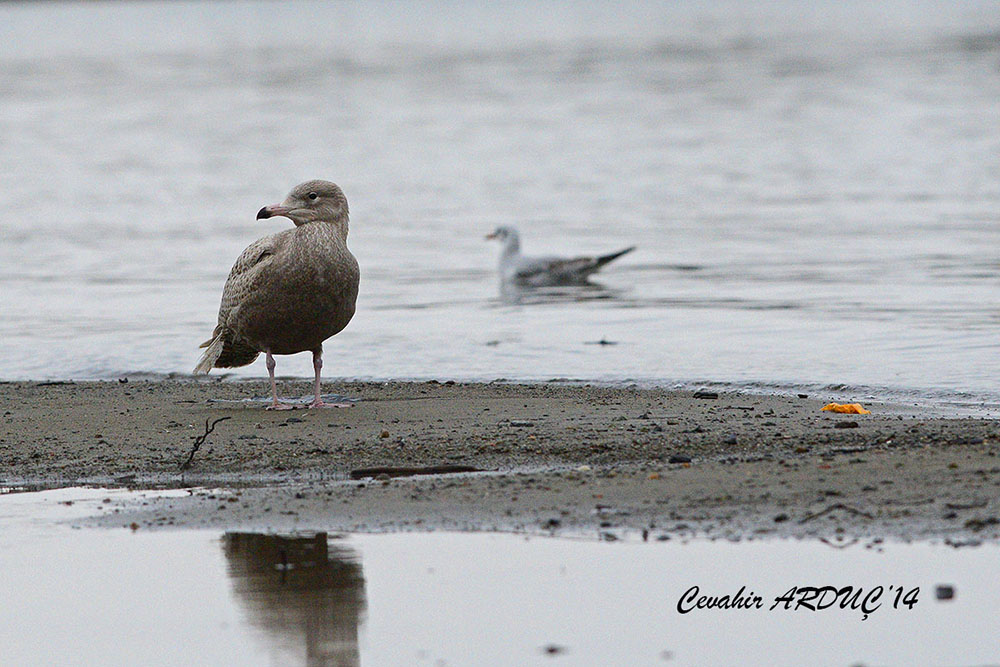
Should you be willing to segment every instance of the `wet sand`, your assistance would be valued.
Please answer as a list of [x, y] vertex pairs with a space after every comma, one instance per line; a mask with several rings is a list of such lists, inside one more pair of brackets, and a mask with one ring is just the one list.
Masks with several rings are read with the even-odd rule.
[[[537, 385], [427, 383], [325, 383], [324, 391], [360, 398], [353, 408], [271, 412], [246, 399], [264, 396], [265, 383], [211, 380], [0, 384], [0, 486], [36, 488], [93, 484], [139, 488], [191, 487], [189, 496], [121, 506], [95, 523], [136, 527], [181, 526], [239, 529], [362, 531], [425, 530], [487, 530], [598, 534], [607, 539], [646, 534], [650, 540], [702, 534], [739, 539], [756, 536], [814, 536], [829, 539], [933, 539], [961, 545], [1000, 538], [1000, 433], [992, 419], [933, 417], [914, 407], [866, 403], [872, 415], [845, 415], [820, 412], [827, 398], [722, 393], [716, 398], [699, 398], [687, 391], [553, 384]], [[443, 466], [474, 468], [484, 472], [350, 479], [351, 472], [366, 468]], [[207, 423], [221, 418], [199, 448], [186, 472], [180, 469]], [[306, 395], [308, 382], [282, 382], [283, 396]]]

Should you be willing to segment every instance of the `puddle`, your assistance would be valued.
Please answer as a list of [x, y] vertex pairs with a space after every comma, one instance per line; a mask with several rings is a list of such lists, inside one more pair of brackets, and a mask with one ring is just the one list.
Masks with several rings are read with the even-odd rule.
[[[957, 549], [933, 544], [827, 544], [809, 541], [606, 541], [502, 534], [426, 533], [339, 536], [314, 533], [283, 535], [186, 530], [73, 529], [71, 521], [102, 512], [105, 498], [136, 500], [165, 493], [66, 489], [0, 495], [0, 661], [4, 664], [485, 665], [518, 664], [740, 664], [750, 656], [774, 664], [983, 664], [997, 661], [996, 618], [1000, 609], [999, 546]], [[770, 607], [793, 587], [853, 586], [851, 591], [811, 598], [825, 609]], [[697, 598], [737, 595], [743, 602], [761, 597], [761, 608], [697, 609]]]

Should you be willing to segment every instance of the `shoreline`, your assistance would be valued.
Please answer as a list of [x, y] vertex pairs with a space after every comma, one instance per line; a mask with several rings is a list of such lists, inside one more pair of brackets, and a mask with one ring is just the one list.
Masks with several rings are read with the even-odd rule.
[[[1000, 420], [1000, 395], [974, 390], [953, 390], [941, 388], [919, 388], [885, 385], [830, 383], [812, 381], [722, 380], [711, 378], [681, 380], [666, 378], [623, 377], [589, 378], [547, 375], [515, 378], [471, 375], [454, 375], [442, 380], [440, 376], [417, 376], [385, 377], [349, 376], [323, 379], [324, 386], [451, 384], [482, 386], [541, 386], [610, 389], [629, 389], [692, 392], [702, 389], [730, 394], [773, 396], [792, 398], [802, 394], [839, 402], [873, 402], [893, 406], [894, 409], [930, 417], [974, 417]], [[56, 386], [60, 385], [116, 383], [186, 383], [267, 384], [267, 376], [255, 376], [217, 369], [209, 376], [175, 372], [121, 372], [106, 376], [79, 378], [13, 379], [0, 380], [0, 386], [15, 385]], [[311, 375], [278, 375], [275, 380], [291, 387], [311, 383]]]
[[[187, 498], [148, 498], [145, 505], [127, 502], [89, 524], [369, 532], [412, 530], [534, 531], [596, 534], [609, 539], [642, 532], [653, 538], [702, 535], [739, 539], [763, 536], [943, 540], [959, 545], [1000, 539], [1000, 432], [994, 419], [926, 416], [926, 410], [902, 405], [864, 403], [873, 415], [821, 413], [826, 395], [806, 398], [718, 391], [715, 398], [697, 398], [693, 391], [567, 384], [473, 384], [445, 382], [324, 383], [324, 391], [361, 399], [350, 409], [267, 411], [247, 400], [264, 396], [264, 381], [200, 380], [0, 383], [0, 487], [48, 488], [95, 485], [142, 489], [192, 488]], [[470, 467], [482, 472], [349, 479], [359, 468]], [[188, 471], [179, 470], [207, 423], [222, 418], [200, 446]], [[282, 381], [278, 391], [284, 397], [308, 395], [310, 382]]]

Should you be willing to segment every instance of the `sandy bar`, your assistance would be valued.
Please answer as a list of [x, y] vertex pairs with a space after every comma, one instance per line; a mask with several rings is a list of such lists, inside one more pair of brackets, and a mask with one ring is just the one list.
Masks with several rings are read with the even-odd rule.
[[[35, 488], [95, 484], [136, 488], [190, 487], [189, 496], [117, 506], [98, 524], [116, 525], [357, 531], [410, 530], [516, 530], [598, 534], [610, 539], [647, 532], [650, 540], [697, 534], [736, 538], [758, 535], [943, 539], [959, 546], [1000, 537], [1000, 432], [992, 419], [926, 417], [914, 408], [869, 404], [873, 415], [843, 415], [820, 412], [825, 398], [726, 393], [703, 399], [684, 391], [550, 384], [326, 383], [323, 391], [360, 398], [355, 408], [272, 412], [244, 400], [265, 395], [265, 383], [211, 380], [0, 384], [0, 486]], [[485, 472], [350, 480], [352, 469], [419, 466], [469, 466]], [[221, 418], [186, 470], [179, 470], [207, 423]], [[308, 394], [308, 382], [282, 382], [285, 397]]]

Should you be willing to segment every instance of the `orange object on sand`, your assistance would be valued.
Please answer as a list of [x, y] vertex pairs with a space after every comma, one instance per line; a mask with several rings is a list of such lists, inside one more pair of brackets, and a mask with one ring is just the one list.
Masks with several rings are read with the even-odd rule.
[[822, 408], [821, 411], [830, 411], [838, 413], [857, 414], [871, 414], [871, 412], [857, 403], [847, 404], [829, 403]]

